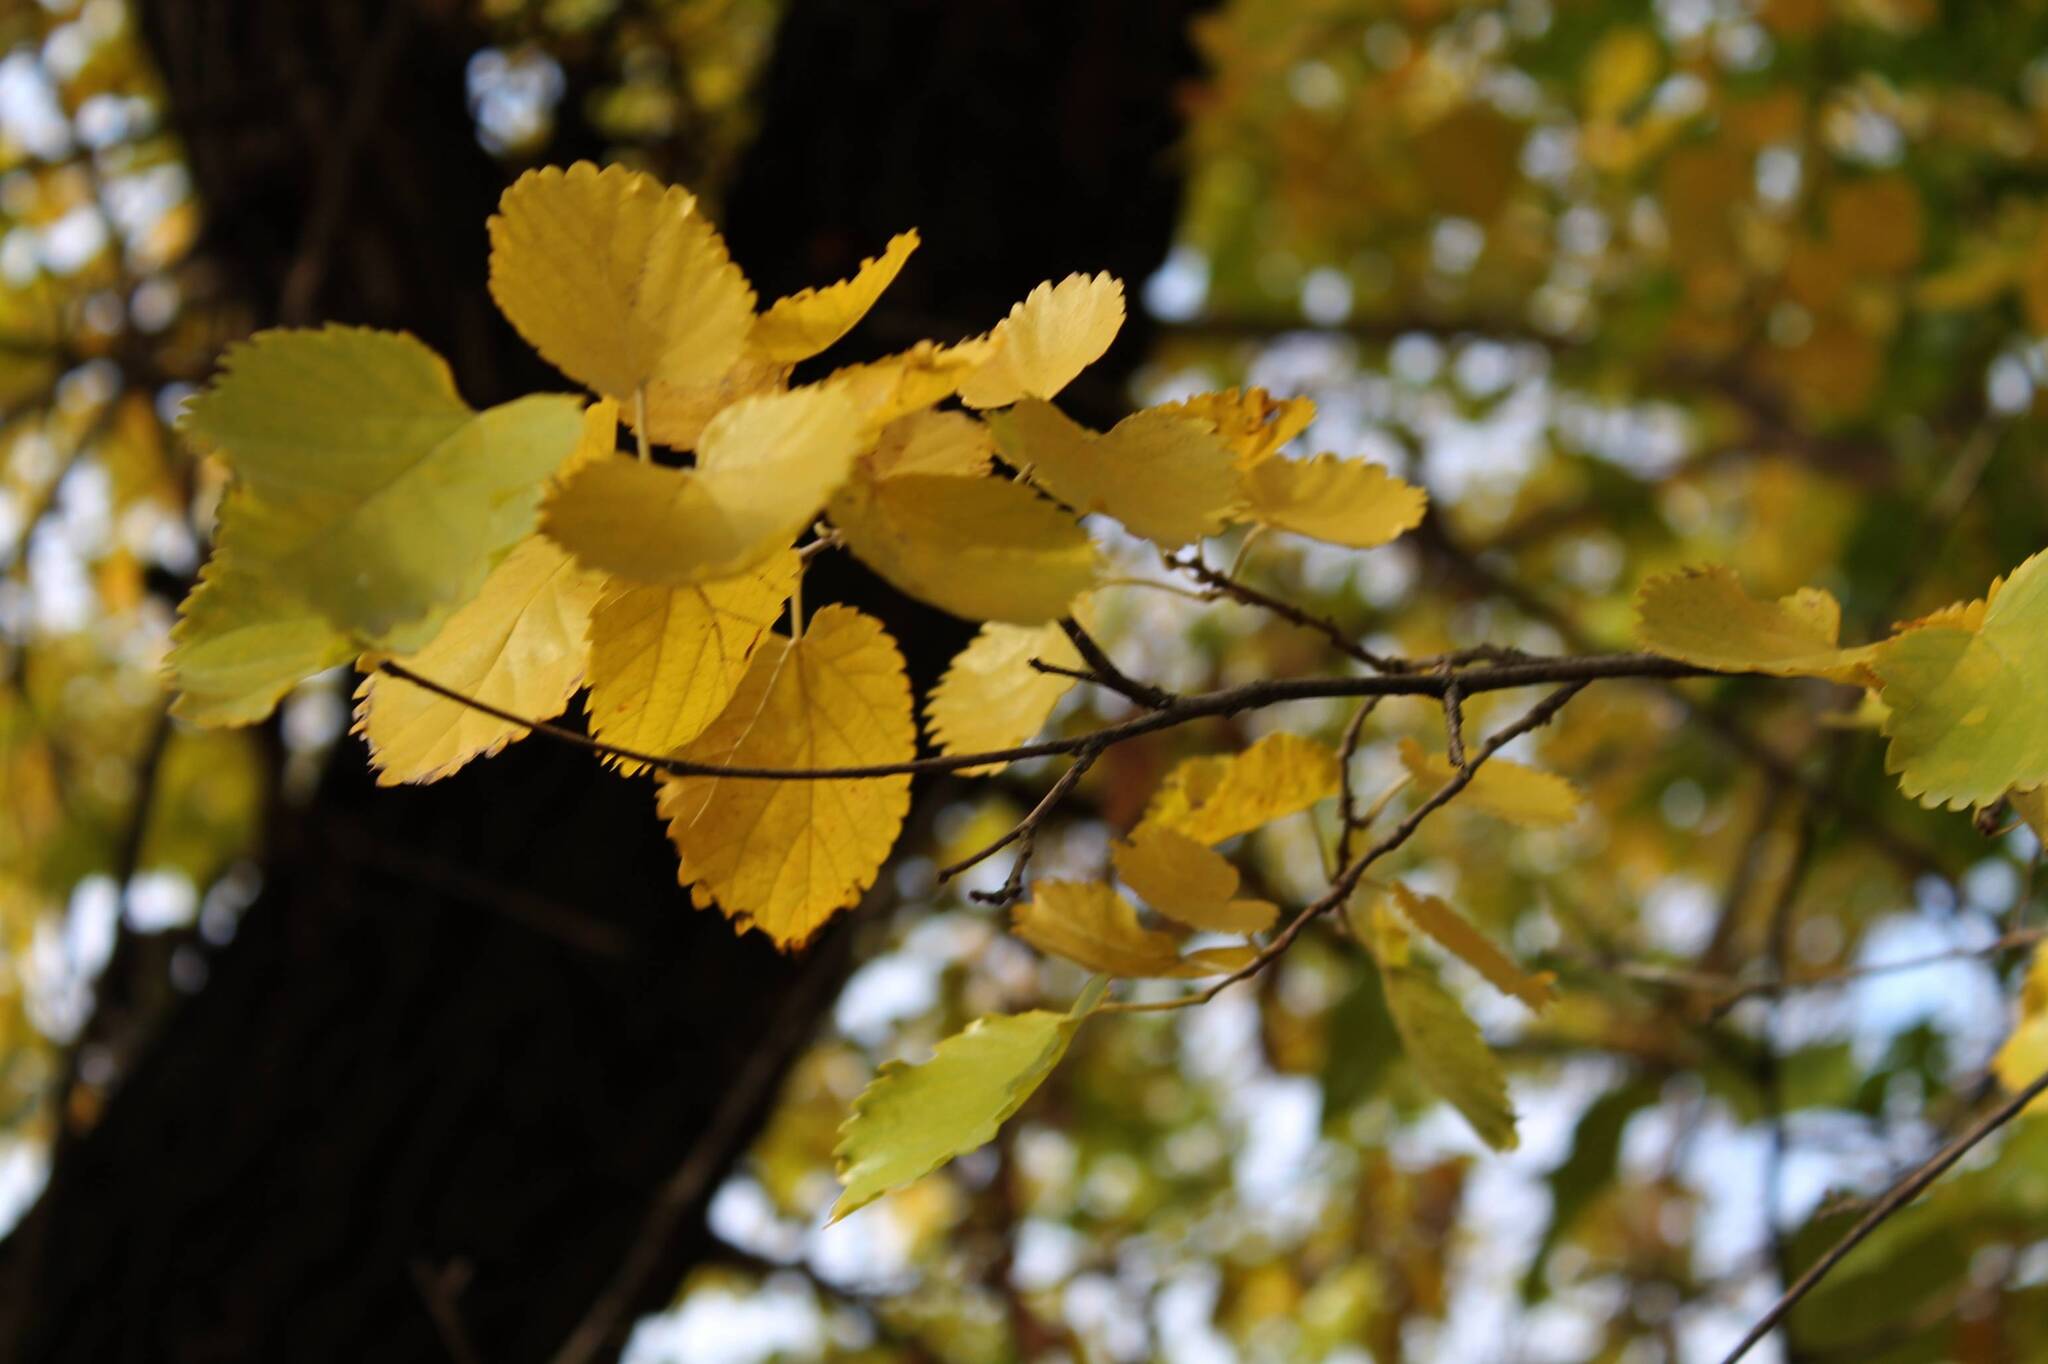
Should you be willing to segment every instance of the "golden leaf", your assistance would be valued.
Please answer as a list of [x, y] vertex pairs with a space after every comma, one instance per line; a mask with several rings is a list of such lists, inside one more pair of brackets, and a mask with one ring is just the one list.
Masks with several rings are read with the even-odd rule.
[[1239, 871], [1222, 855], [1170, 829], [1155, 825], [1140, 825], [1126, 842], [1116, 843], [1111, 854], [1119, 877], [1157, 913], [1197, 930], [1251, 935], [1269, 930], [1278, 914], [1278, 907], [1266, 901], [1236, 898], [1240, 883]]
[[1872, 648], [1843, 649], [1837, 646], [1841, 610], [1833, 597], [1822, 589], [1806, 588], [1770, 604], [1747, 596], [1733, 570], [1715, 565], [1650, 579], [1637, 595], [1637, 641], [1648, 651], [1703, 667], [1726, 671], [1821, 677], [1853, 685], [1872, 684], [1867, 667]]
[[1172, 549], [1222, 529], [1237, 498], [1235, 459], [1230, 449], [1204, 420], [1153, 408], [1132, 415], [1100, 435], [1072, 421], [1050, 403], [1026, 399], [993, 422], [1004, 457], [1053, 494], [1082, 512], [1103, 512], [1116, 518], [1134, 533]]
[[1335, 544], [1364, 549], [1386, 544], [1420, 523], [1428, 501], [1425, 494], [1368, 459], [1342, 460], [1327, 452], [1310, 460], [1268, 459], [1242, 472], [1241, 481], [1247, 519]]
[[1208, 421], [1234, 453], [1241, 468], [1247, 468], [1269, 458], [1309, 427], [1317, 412], [1314, 402], [1305, 396], [1275, 399], [1263, 388], [1247, 387], [1199, 394], [1180, 401], [1158, 405], [1158, 409]]
[[1089, 969], [1124, 978], [1195, 978], [1223, 974], [1248, 964], [1254, 954], [1246, 948], [1206, 949], [1182, 956], [1177, 938], [1168, 933], [1145, 929], [1139, 923], [1136, 910], [1108, 884], [1053, 881], [1035, 882], [1031, 899], [1016, 906], [1012, 927], [1016, 935], [1041, 951], [1071, 960]]
[[[1568, 825], [1576, 819], [1581, 799], [1578, 790], [1563, 777], [1496, 756], [1477, 768], [1470, 782], [1454, 801], [1463, 808], [1474, 809], [1523, 827], [1540, 828]], [[1416, 740], [1404, 737], [1399, 746], [1400, 758], [1413, 779], [1417, 796], [1426, 799], [1454, 778], [1456, 770], [1446, 756], [1426, 752]]]
[[1533, 1011], [1540, 1011], [1556, 999], [1555, 977], [1551, 972], [1528, 973], [1447, 903], [1435, 896], [1419, 895], [1397, 881], [1391, 885], [1391, 898], [1405, 916], [1428, 936], [1472, 968], [1498, 990], [1519, 1000]]
[[[925, 700], [926, 726], [938, 751], [948, 755], [993, 751], [1023, 745], [1040, 733], [1057, 702], [1074, 686], [1076, 679], [1031, 668], [1033, 657], [1053, 665], [1079, 669], [1085, 663], [1057, 623], [1031, 627], [989, 622], [953, 660]], [[963, 776], [990, 775], [1007, 765], [998, 763], [960, 770]]]
[[921, 242], [915, 230], [894, 236], [881, 256], [864, 260], [854, 277], [819, 289], [807, 289], [779, 300], [755, 320], [747, 347], [764, 360], [788, 364], [814, 356], [840, 339], [871, 309]]
[[1034, 288], [989, 335], [995, 350], [958, 388], [963, 402], [973, 408], [1002, 407], [1025, 397], [1052, 398], [1107, 350], [1124, 322], [1125, 308], [1122, 282], [1105, 273], [1090, 277], [1074, 273], [1055, 285], [1048, 281]]
[[[909, 776], [851, 780], [775, 780], [664, 776], [657, 805], [680, 855], [679, 878], [701, 905], [708, 896], [742, 929], [759, 928], [784, 950], [805, 944], [838, 910], [855, 905], [889, 855], [909, 806]], [[901, 763], [915, 755], [915, 729], [901, 655], [878, 622], [846, 606], [820, 609], [798, 642], [772, 635], [761, 642], [729, 704], [708, 729], [675, 756], [714, 765], [804, 769]]]
[[1143, 823], [1174, 830], [1201, 844], [1211, 845], [1307, 808], [1340, 792], [1338, 753], [1328, 745], [1291, 733], [1274, 733], [1235, 755], [1187, 759], [1160, 784]]
[[863, 458], [869, 472], [878, 479], [917, 474], [972, 476], [988, 472], [994, 451], [994, 437], [984, 423], [961, 412], [924, 410], [896, 419], [883, 428], [875, 450]]

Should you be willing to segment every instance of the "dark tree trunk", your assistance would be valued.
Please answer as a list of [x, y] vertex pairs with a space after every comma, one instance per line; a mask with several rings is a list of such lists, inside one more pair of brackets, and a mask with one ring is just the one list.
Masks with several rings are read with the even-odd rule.
[[[430, 789], [374, 790], [354, 744], [343, 745], [316, 799], [277, 816], [261, 891], [199, 993], [178, 1006], [133, 1059], [97, 1121], [62, 1144], [47, 1194], [0, 1251], [0, 1357], [16, 1361], [272, 1360], [444, 1364], [455, 1331], [490, 1364], [547, 1360], [619, 1274], [631, 1246], [654, 1250], [623, 1305], [655, 1306], [708, 1244], [701, 1204], [750, 1136], [783, 1065], [808, 1036], [844, 976], [847, 932], [792, 961], [687, 905], [643, 783], [622, 781], [581, 756], [533, 739]], [[795, 0], [764, 87], [764, 130], [728, 209], [733, 246], [765, 294], [834, 277], [904, 225], [923, 228], [926, 247], [860, 345], [979, 331], [1036, 280], [1087, 267], [1141, 279], [1164, 252], [1176, 204], [1174, 96], [1190, 70], [1183, 1]], [[506, 177], [477, 147], [463, 100], [463, 66], [479, 41], [447, 0], [317, 4], [290, 0], [138, 0], [210, 221], [203, 250], [257, 322], [339, 319], [408, 328], [448, 355], [471, 402], [561, 383], [516, 343], [484, 293], [485, 220]], [[884, 610], [928, 678], [962, 633], [842, 572], [836, 587]], [[555, 160], [595, 153], [575, 113], [575, 72]], [[680, 1213], [650, 1241], [644, 1227], [665, 1186]], [[1113, 383], [1087, 401], [1113, 407]]]

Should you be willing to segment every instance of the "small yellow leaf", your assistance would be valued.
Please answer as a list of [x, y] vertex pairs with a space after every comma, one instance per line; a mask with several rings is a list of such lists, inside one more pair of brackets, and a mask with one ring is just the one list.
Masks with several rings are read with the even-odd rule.
[[1271, 928], [1279, 909], [1269, 902], [1236, 898], [1241, 878], [1237, 870], [1224, 856], [1170, 829], [1154, 825], [1140, 825], [1127, 841], [1116, 844], [1111, 853], [1119, 877], [1157, 913], [1196, 930], [1252, 935]]
[[[1079, 669], [1085, 663], [1057, 623], [1031, 627], [989, 622], [951, 662], [941, 680], [930, 690], [925, 707], [927, 727], [939, 752], [949, 755], [993, 751], [1026, 744], [1041, 731], [1056, 704], [1076, 683], [1072, 678], [1031, 668], [1033, 657], [1053, 665]], [[987, 775], [1001, 770], [1006, 764], [990, 764], [961, 770], [963, 776]]]
[[581, 383], [630, 407], [635, 390], [690, 387], [716, 382], [738, 361], [753, 321], [754, 293], [692, 195], [625, 167], [579, 164], [529, 171], [506, 190], [490, 223], [490, 292], [509, 321], [541, 355]]
[[790, 363], [813, 357], [840, 339], [867, 313], [900, 272], [907, 259], [920, 243], [915, 230], [894, 236], [881, 256], [865, 260], [854, 277], [819, 289], [807, 289], [777, 301], [756, 320], [748, 340], [749, 349], [769, 362]]
[[583, 467], [552, 494], [543, 511], [543, 530], [588, 566], [643, 583], [682, 586], [739, 575], [790, 543], [849, 474], [862, 440], [860, 419], [849, 400], [835, 389], [812, 387], [743, 399], [720, 412], [704, 431], [695, 470], [673, 469], [620, 456]]
[[[2022, 984], [2019, 1019], [2013, 1031], [1995, 1055], [1992, 1068], [2001, 1085], [2010, 1092], [2026, 1088], [2048, 1071], [2048, 948], [2037, 945]], [[2048, 1113], [2048, 1094], [2028, 1104], [2026, 1112], [2033, 1115]]]
[[[583, 679], [585, 655], [584, 635], [603, 582], [546, 539], [535, 534], [518, 544], [487, 578], [478, 595], [455, 612], [425, 648], [397, 660], [413, 672], [467, 696], [524, 718], [544, 720], [561, 714]], [[381, 785], [440, 780], [479, 756], [490, 756], [531, 731], [394, 677], [372, 672], [359, 686], [356, 730], [365, 737]]]
[[1072, 274], [1055, 286], [1049, 281], [1036, 287], [989, 335], [996, 349], [958, 388], [963, 402], [974, 409], [1006, 406], [1024, 397], [1051, 398], [1108, 349], [1124, 322], [1125, 308], [1122, 282], [1105, 273], [1093, 277]]
[[1234, 756], [1188, 759], [1167, 776], [1155, 796], [1143, 822], [1176, 831], [1201, 844], [1210, 846], [1338, 795], [1340, 784], [1338, 754], [1329, 745], [1291, 733], [1274, 733]]
[[1159, 409], [1140, 411], [1100, 435], [1074, 422], [1048, 402], [1024, 399], [994, 423], [1003, 456], [1059, 498], [1083, 512], [1103, 512], [1121, 521], [1130, 531], [1167, 547], [1178, 547], [1222, 529], [1237, 498], [1235, 459], [1230, 449], [1205, 421]]
[[[741, 929], [759, 928], [784, 950], [804, 945], [838, 910], [855, 905], [889, 855], [909, 805], [908, 775], [854, 780], [756, 780], [720, 777], [662, 777], [657, 807], [680, 854], [679, 879], [702, 905], [708, 897]], [[901, 655], [878, 622], [846, 606], [820, 609], [797, 642], [773, 634], [761, 642], [729, 704], [708, 729], [675, 756], [688, 761], [726, 766], [821, 768], [900, 763], [915, 756], [915, 729]]]
[[2043, 844], [2048, 844], [2048, 785], [2026, 790], [2009, 791], [2007, 797], [2013, 810]]
[[1206, 949], [1181, 956], [1178, 940], [1169, 933], [1145, 929], [1139, 923], [1136, 910], [1108, 884], [1053, 881], [1035, 882], [1031, 899], [1016, 906], [1012, 931], [1032, 946], [1108, 975], [1127, 978], [1196, 978], [1227, 973], [1248, 963], [1253, 955], [1247, 948]]
[[[1575, 786], [1560, 776], [1496, 756], [1480, 766], [1455, 803], [1462, 807], [1481, 811], [1509, 823], [1530, 828], [1560, 827], [1574, 822], [1582, 799]], [[1414, 781], [1416, 796], [1426, 799], [1454, 778], [1456, 771], [1446, 756], [1427, 753], [1415, 739], [1404, 738], [1399, 747], [1401, 759]]]
[[1307, 429], [1316, 416], [1316, 405], [1307, 397], [1274, 398], [1263, 388], [1252, 387], [1199, 394], [1177, 402], [1158, 405], [1160, 409], [1208, 421], [1236, 456], [1240, 468], [1248, 468], [1275, 455], [1283, 446]]
[[864, 458], [868, 470], [875, 478], [890, 478], [913, 474], [972, 476], [988, 472], [994, 451], [994, 437], [983, 422], [961, 412], [924, 410], [897, 419], [883, 428], [876, 449]]
[[1586, 113], [1593, 119], [1611, 119], [1620, 115], [1650, 88], [1662, 62], [1662, 47], [1654, 33], [1641, 25], [1623, 25], [1605, 33], [1585, 61], [1582, 80]]
[[[708, 383], [686, 387], [659, 385], [649, 388], [645, 401], [649, 439], [677, 449], [696, 449], [712, 419], [743, 398], [785, 391], [791, 367], [745, 354], [723, 376]], [[622, 408], [622, 418], [637, 429], [637, 405], [629, 400]]]
[[1732, 569], [1712, 565], [1646, 581], [1637, 598], [1637, 640], [1646, 650], [1702, 667], [1726, 671], [1821, 677], [1853, 685], [1871, 685], [1867, 666], [1872, 648], [1838, 648], [1840, 609], [1832, 596], [1821, 589], [1805, 588], [1772, 604], [1749, 597]]
[[1421, 522], [1428, 501], [1424, 492], [1389, 473], [1384, 467], [1365, 459], [1342, 460], [1327, 452], [1309, 460], [1270, 458], [1244, 471], [1240, 478], [1248, 519], [1331, 543], [1362, 549], [1385, 545]]
[[[677, 589], [615, 581], [596, 608], [589, 625], [589, 713], [593, 733], [604, 742], [638, 751], [666, 754], [696, 738], [724, 709], [746, 671], [750, 657], [781, 615], [801, 568], [797, 554], [785, 549], [752, 572], [732, 578]], [[643, 765], [619, 759], [619, 770], [630, 775]]]
[[1023, 485], [999, 478], [913, 474], [883, 479], [856, 477], [833, 500], [829, 514], [853, 553], [889, 583], [909, 595], [966, 618], [1033, 626], [1065, 615], [1074, 598], [1094, 585], [1097, 554], [1086, 533], [1070, 516]]
[[1549, 972], [1531, 973], [1524, 970], [1446, 902], [1434, 896], [1418, 895], [1397, 881], [1390, 887], [1393, 901], [1412, 923], [1452, 954], [1463, 960], [1498, 990], [1519, 1000], [1533, 1011], [1540, 1011], [1556, 999], [1555, 976]]

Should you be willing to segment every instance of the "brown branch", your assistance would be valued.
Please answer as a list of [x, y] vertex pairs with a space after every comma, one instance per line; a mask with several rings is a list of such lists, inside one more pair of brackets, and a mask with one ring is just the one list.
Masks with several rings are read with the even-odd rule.
[[1174, 565], [1208, 587], [1210, 596], [1227, 598], [1262, 609], [1299, 627], [1321, 635], [1338, 651], [1382, 673], [1403, 673], [1413, 668], [1406, 661], [1380, 655], [1362, 646], [1344, 629], [1328, 618], [1316, 615], [1282, 599], [1263, 592], [1203, 563], [1197, 557], [1171, 560]]
[[1114, 664], [1100, 645], [1078, 621], [1068, 617], [1060, 621], [1060, 626], [1094, 675], [1091, 680], [1124, 696], [1140, 706], [1157, 711], [1167, 709], [1177, 699], [1173, 693], [1157, 686], [1132, 679]]
[[1339, 808], [1340, 829], [1336, 846], [1335, 865], [1340, 868], [1349, 864], [1353, 839], [1366, 827], [1368, 820], [1358, 812], [1356, 786], [1352, 772], [1353, 761], [1361, 742], [1365, 724], [1378, 705], [1381, 698], [1366, 698], [1355, 711], [1342, 737], [1339, 748], [1339, 767], [1340, 785]]
[[[764, 780], [850, 780], [959, 771], [963, 769], [1102, 748], [1206, 718], [1227, 716], [1295, 700], [1404, 695], [1439, 697], [1454, 683], [1450, 675], [1406, 673], [1357, 677], [1319, 677], [1267, 680], [1177, 699], [1168, 708], [1076, 736], [977, 753], [947, 755], [890, 763], [824, 768], [788, 768], [705, 764], [609, 744], [554, 723], [531, 719], [464, 694], [388, 659], [377, 670], [510, 724], [598, 754], [634, 761], [674, 776]], [[1463, 695], [1563, 683], [1582, 684], [1609, 679], [1663, 679], [1729, 675], [1653, 655], [1636, 653], [1549, 658], [1466, 670], [1455, 674], [1455, 685]]]
[[971, 897], [981, 902], [1000, 906], [1013, 902], [1021, 892], [1023, 876], [1033, 853], [1037, 831], [1041, 824], [1075, 787], [1100, 754], [1100, 748], [1085, 748], [1026, 816], [1008, 831], [983, 848], [940, 870], [936, 879], [943, 884], [1014, 842], [1021, 844], [1017, 858], [1002, 887], [997, 892], [974, 892]]
[[1796, 1280], [1723, 1359], [1721, 1364], [1737, 1364], [1751, 1348], [1763, 1340], [1822, 1279], [1881, 1224], [1916, 1197], [1986, 1137], [2011, 1120], [2048, 1089], [2048, 1071], [2037, 1078], [1901, 1179], [1838, 1241]]

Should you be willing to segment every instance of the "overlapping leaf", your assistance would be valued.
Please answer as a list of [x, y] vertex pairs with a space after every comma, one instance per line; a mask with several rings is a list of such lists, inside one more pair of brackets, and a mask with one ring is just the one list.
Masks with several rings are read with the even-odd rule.
[[1144, 823], [1176, 831], [1196, 842], [1210, 846], [1338, 795], [1340, 780], [1338, 755], [1330, 746], [1298, 735], [1276, 732], [1235, 755], [1186, 759], [1161, 783], [1146, 814]]
[[1125, 310], [1122, 283], [1105, 273], [1091, 277], [1074, 274], [1055, 285], [1048, 281], [1037, 286], [989, 335], [995, 349], [958, 387], [962, 401], [973, 408], [1002, 407], [1028, 397], [1050, 399], [1106, 351], [1123, 324]]
[[[426, 647], [398, 660], [410, 670], [470, 698], [527, 719], [550, 719], [563, 711], [584, 677], [585, 631], [604, 582], [542, 536], [534, 535], [521, 542], [487, 577], [478, 595], [456, 611]], [[358, 688], [357, 731], [365, 736], [380, 784], [434, 781], [455, 771], [477, 756], [488, 756], [531, 732], [526, 728], [394, 677], [372, 672]]]
[[645, 584], [686, 586], [741, 574], [788, 545], [850, 473], [863, 441], [862, 423], [851, 402], [835, 388], [811, 387], [743, 399], [720, 412], [703, 432], [696, 469], [673, 469], [621, 456], [582, 467], [548, 498], [542, 528], [586, 565]]
[[1270, 929], [1278, 913], [1277, 906], [1262, 900], [1237, 897], [1241, 878], [1235, 866], [1217, 852], [1173, 830], [1156, 825], [1142, 825], [1111, 850], [1118, 876], [1157, 913], [1195, 930], [1253, 935]]
[[[741, 927], [757, 927], [784, 949], [802, 945], [837, 911], [855, 904], [887, 859], [909, 805], [908, 775], [856, 780], [765, 780], [719, 777], [664, 777], [657, 805], [681, 858], [679, 879], [716, 904]], [[809, 769], [901, 763], [914, 756], [915, 730], [901, 656], [878, 622], [846, 606], [829, 606], [818, 612], [798, 642], [774, 634], [761, 641], [728, 705], [708, 729], [676, 755], [688, 761], [721, 766]]]
[[1062, 500], [1084, 512], [1102, 512], [1116, 518], [1134, 533], [1170, 548], [1186, 544], [1222, 529], [1237, 498], [1237, 478], [1233, 453], [1208, 424], [1196, 418], [1158, 409], [1137, 412], [1101, 435], [1074, 422], [1048, 402], [1025, 399], [994, 423], [1004, 457]]
[[[1479, 767], [1466, 787], [1455, 799], [1458, 807], [1481, 811], [1504, 821], [1530, 828], [1560, 827], [1575, 821], [1582, 799], [1577, 789], [1563, 777], [1496, 756]], [[1426, 752], [1413, 738], [1400, 741], [1400, 758], [1412, 777], [1417, 795], [1425, 799], [1453, 779], [1457, 772], [1446, 756]]]
[[739, 360], [754, 320], [754, 293], [691, 194], [624, 167], [581, 164], [529, 171], [508, 187], [490, 224], [490, 291], [508, 320], [541, 355], [580, 383], [617, 399], [631, 415], [636, 393], [665, 395], [719, 382]]
[[1142, 927], [1134, 907], [1106, 883], [1039, 881], [1033, 885], [1031, 898], [1016, 907], [1012, 927], [1017, 936], [1044, 952], [1056, 955], [1107, 975], [1128, 978], [1198, 978], [1226, 973], [1247, 964], [1253, 956], [1248, 949], [1228, 948], [1198, 950], [1182, 956], [1179, 940], [1171, 934]]
[[[1040, 733], [1057, 702], [1076, 684], [1073, 678], [1031, 668], [1034, 657], [1051, 665], [1080, 669], [1085, 663], [1069, 638], [1056, 623], [1031, 628], [994, 622], [983, 625], [971, 642], [952, 660], [943, 676], [926, 697], [925, 712], [928, 731], [940, 752], [949, 755], [988, 752], [1023, 745]], [[961, 775], [987, 775], [1001, 770], [1006, 764], [989, 764], [961, 770]]]
[[1307, 429], [1317, 413], [1314, 402], [1306, 397], [1275, 399], [1263, 388], [1245, 387], [1195, 395], [1181, 401], [1159, 405], [1163, 409], [1207, 421], [1232, 450], [1241, 468], [1247, 469], [1276, 455], [1286, 444]]
[[[594, 734], [609, 744], [642, 752], [666, 754], [695, 739], [726, 708], [756, 649], [782, 613], [801, 568], [796, 553], [785, 549], [752, 571], [733, 578], [677, 588], [615, 582], [596, 607], [589, 624], [589, 715]], [[643, 765], [620, 759], [620, 771], [634, 773]]]
[[853, 553], [888, 582], [909, 595], [966, 618], [1033, 626], [1065, 615], [1072, 601], [1096, 582], [1097, 552], [1085, 532], [1070, 516], [1023, 485], [997, 478], [909, 474], [883, 479], [856, 476], [832, 502], [829, 515]]
[[875, 449], [862, 459], [867, 471], [879, 479], [918, 474], [967, 477], [987, 473], [994, 453], [994, 436], [982, 422], [960, 412], [924, 410], [900, 418], [884, 426]]
[[1368, 459], [1340, 459], [1328, 453], [1306, 460], [1269, 457], [1242, 471], [1240, 480], [1246, 519], [1334, 544], [1363, 549], [1387, 544], [1421, 522], [1428, 501], [1424, 493]]
[[948, 347], [926, 340], [905, 351], [876, 361], [836, 369], [824, 382], [848, 395], [871, 428], [878, 432], [892, 422], [926, 408], [954, 394], [961, 383], [992, 355], [995, 347], [987, 339], [974, 339]]
[[886, 1062], [855, 1102], [834, 1151], [843, 1190], [830, 1215], [833, 1222], [988, 1142], [1058, 1065], [1078, 1029], [1101, 998], [1105, 984], [1095, 980], [1065, 1014], [1042, 1011], [977, 1019], [965, 1030], [940, 1043], [930, 1061], [912, 1067], [896, 1061]]
[[[318, 331], [270, 331], [228, 351], [220, 378], [188, 406], [182, 426], [200, 445], [218, 452], [235, 474], [239, 493], [225, 508], [220, 540], [232, 563], [215, 575], [217, 582], [242, 573], [305, 603], [341, 632], [372, 645], [403, 653], [426, 645], [451, 609], [475, 594], [496, 560], [531, 529], [542, 484], [575, 450], [582, 425], [580, 400], [559, 396], [531, 396], [477, 414], [463, 403], [441, 358], [409, 335], [331, 326]], [[222, 588], [199, 616], [220, 619]]]

